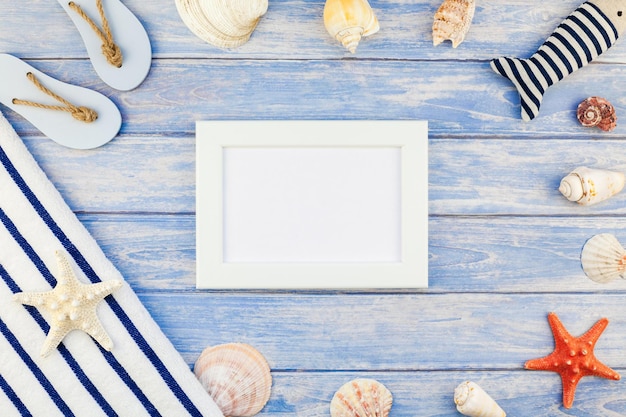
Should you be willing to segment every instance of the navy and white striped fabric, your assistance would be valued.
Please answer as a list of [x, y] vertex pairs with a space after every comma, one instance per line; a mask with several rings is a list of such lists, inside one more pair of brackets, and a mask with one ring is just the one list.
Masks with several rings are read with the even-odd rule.
[[36, 163], [4, 116], [0, 115], [0, 416], [90, 417], [105, 416], [193, 416], [223, 417], [218, 408], [127, 284], [100, 303], [97, 314], [113, 340], [114, 347], [111, 352], [104, 350], [87, 334], [76, 330], [68, 334], [56, 351], [46, 358], [40, 357], [40, 350], [50, 325], [36, 308], [22, 305], [12, 300], [13, 294], [24, 291], [48, 291], [56, 285], [56, 269], [55, 250], [65, 250], [79, 280], [92, 282], [122, 278], [69, 208]]
[[549, 87], [578, 69], [586, 65], [613, 45], [619, 36], [615, 27], [611, 21], [599, 7], [592, 2], [588, 1], [583, 4], [561, 23], [555, 31], [530, 59], [522, 59], [503, 57], [491, 61], [491, 66], [494, 71], [507, 78], [514, 84], [520, 94], [522, 119], [526, 121], [532, 120], [538, 115], [543, 95]]

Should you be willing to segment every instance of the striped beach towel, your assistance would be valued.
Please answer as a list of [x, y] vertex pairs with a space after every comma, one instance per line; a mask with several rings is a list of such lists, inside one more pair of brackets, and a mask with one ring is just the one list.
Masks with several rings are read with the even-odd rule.
[[[117, 270], [106, 258], [97, 244], [65, 203], [61, 196], [37, 164], [9, 123], [0, 112], [0, 413], [1, 417], [22, 416], [68, 417], [127, 416], [154, 416], [173, 417], [196, 416], [223, 417], [216, 405], [197, 380], [185, 362], [162, 332]], [[42, 346], [50, 329], [50, 318], [38, 308], [23, 305], [14, 300], [14, 294], [22, 292], [50, 291], [61, 278], [55, 252], [63, 253], [77, 279], [85, 284], [121, 279], [123, 285], [97, 305], [97, 316], [114, 345], [109, 352], [82, 330], [71, 331], [47, 357], [40, 356]]]

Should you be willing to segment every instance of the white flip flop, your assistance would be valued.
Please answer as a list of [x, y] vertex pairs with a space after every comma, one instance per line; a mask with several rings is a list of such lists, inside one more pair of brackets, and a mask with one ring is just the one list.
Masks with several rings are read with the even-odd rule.
[[[148, 74], [151, 64], [151, 48], [150, 41], [144, 27], [134, 14], [123, 4], [119, 0], [58, 0], [72, 20], [81, 35], [92, 64], [99, 77], [112, 88], [123, 91], [129, 91], [141, 84]], [[107, 37], [106, 25], [112, 38], [111, 40], [121, 50], [122, 62], [119, 67], [109, 62], [103, 52], [103, 38]], [[104, 20], [97, 2], [101, 1], [102, 11], [104, 15]], [[91, 24], [86, 18], [91, 19]], [[81, 15], [80, 10], [85, 14]]]
[[54, 141], [64, 146], [76, 149], [90, 149], [103, 145], [113, 139], [120, 130], [122, 119], [120, 111], [110, 99], [98, 92], [59, 81], [37, 70], [17, 57], [7, 54], [0, 54], [0, 102], [24, 117], [45, 135]]

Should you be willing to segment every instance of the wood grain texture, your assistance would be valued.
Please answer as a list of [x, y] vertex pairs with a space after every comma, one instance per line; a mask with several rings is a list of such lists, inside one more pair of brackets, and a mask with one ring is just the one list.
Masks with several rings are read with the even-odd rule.
[[[144, 135], [148, 132], [164, 135], [193, 135], [195, 120], [282, 119], [428, 119], [431, 138], [457, 138], [462, 139], [492, 136], [511, 139], [548, 137], [555, 138], [620, 138], [626, 129], [621, 123], [613, 132], [605, 133], [580, 126], [575, 117], [576, 106], [589, 95], [605, 95], [614, 105], [618, 114], [625, 110], [626, 103], [619, 93], [622, 87], [622, 67], [616, 64], [590, 65], [553, 86], [546, 94], [539, 117], [531, 122], [521, 121], [519, 97], [508, 81], [491, 70], [488, 62], [459, 61], [341, 60], [191, 60], [155, 60], [148, 77], [139, 89], [128, 92], [114, 92], [97, 80], [89, 63], [85, 61], [28, 61], [36, 68], [63, 81], [95, 89], [110, 97], [119, 107], [123, 115], [122, 135]], [[8, 115], [19, 134], [32, 135], [38, 134], [29, 123], [10, 111]]]
[[[539, 117], [528, 123], [520, 120], [519, 98], [509, 82], [491, 71], [488, 60], [504, 55], [528, 57], [582, 1], [480, 0], [467, 40], [454, 50], [449, 43], [432, 47], [431, 20], [441, 1], [371, 0], [381, 24], [380, 32], [362, 41], [355, 55], [351, 55], [326, 33], [322, 21], [323, 0], [273, 0], [249, 42], [234, 50], [221, 50], [199, 40], [181, 22], [173, 0], [122, 0], [143, 22], [151, 39], [154, 60], [147, 80], [130, 93], [112, 90], [96, 76], [75, 27], [56, 1], [32, 0], [26, 4], [0, 0], [0, 52], [12, 53], [55, 78], [99, 91], [115, 101], [124, 116], [120, 135], [104, 147], [91, 151], [68, 150], [49, 140], [15, 112], [0, 107], [67, 202], [127, 280], [190, 367], [205, 346], [232, 341], [250, 342], [269, 359], [274, 379], [272, 397], [260, 416], [329, 416], [328, 407], [335, 390], [353, 377], [372, 377], [386, 384], [395, 397], [390, 417], [458, 416], [451, 398], [455, 385], [467, 379], [475, 380], [512, 416], [626, 416], [626, 383], [585, 377], [579, 385], [572, 410], [561, 407], [561, 382], [555, 373], [522, 370], [524, 361], [549, 354], [554, 347], [546, 313], [556, 311], [572, 334], [581, 334], [602, 316], [611, 321], [595, 348], [598, 358], [623, 374], [626, 370], [626, 308], [623, 301], [626, 280], [600, 285], [587, 280], [578, 260], [585, 240], [598, 233], [609, 232], [626, 244], [625, 193], [596, 206], [582, 207], [565, 200], [557, 190], [560, 179], [580, 164], [626, 172], [625, 121], [626, 46], [622, 40], [595, 62], [552, 87], [546, 94]], [[429, 262], [430, 288], [418, 291], [195, 291], [195, 218], [195, 120], [205, 120], [276, 119], [425, 119], [429, 121]], [[618, 127], [611, 133], [581, 127], [575, 119], [575, 106], [590, 94], [606, 96], [617, 108]]]

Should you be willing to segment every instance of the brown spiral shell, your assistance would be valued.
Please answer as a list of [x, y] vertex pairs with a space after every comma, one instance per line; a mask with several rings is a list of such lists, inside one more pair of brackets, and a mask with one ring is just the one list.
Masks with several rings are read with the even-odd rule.
[[578, 105], [577, 112], [577, 118], [582, 125], [586, 127], [592, 127], [596, 126], [604, 131], [612, 131], [616, 126], [617, 119], [613, 105], [605, 99], [600, 97], [593, 96], [585, 99]]

